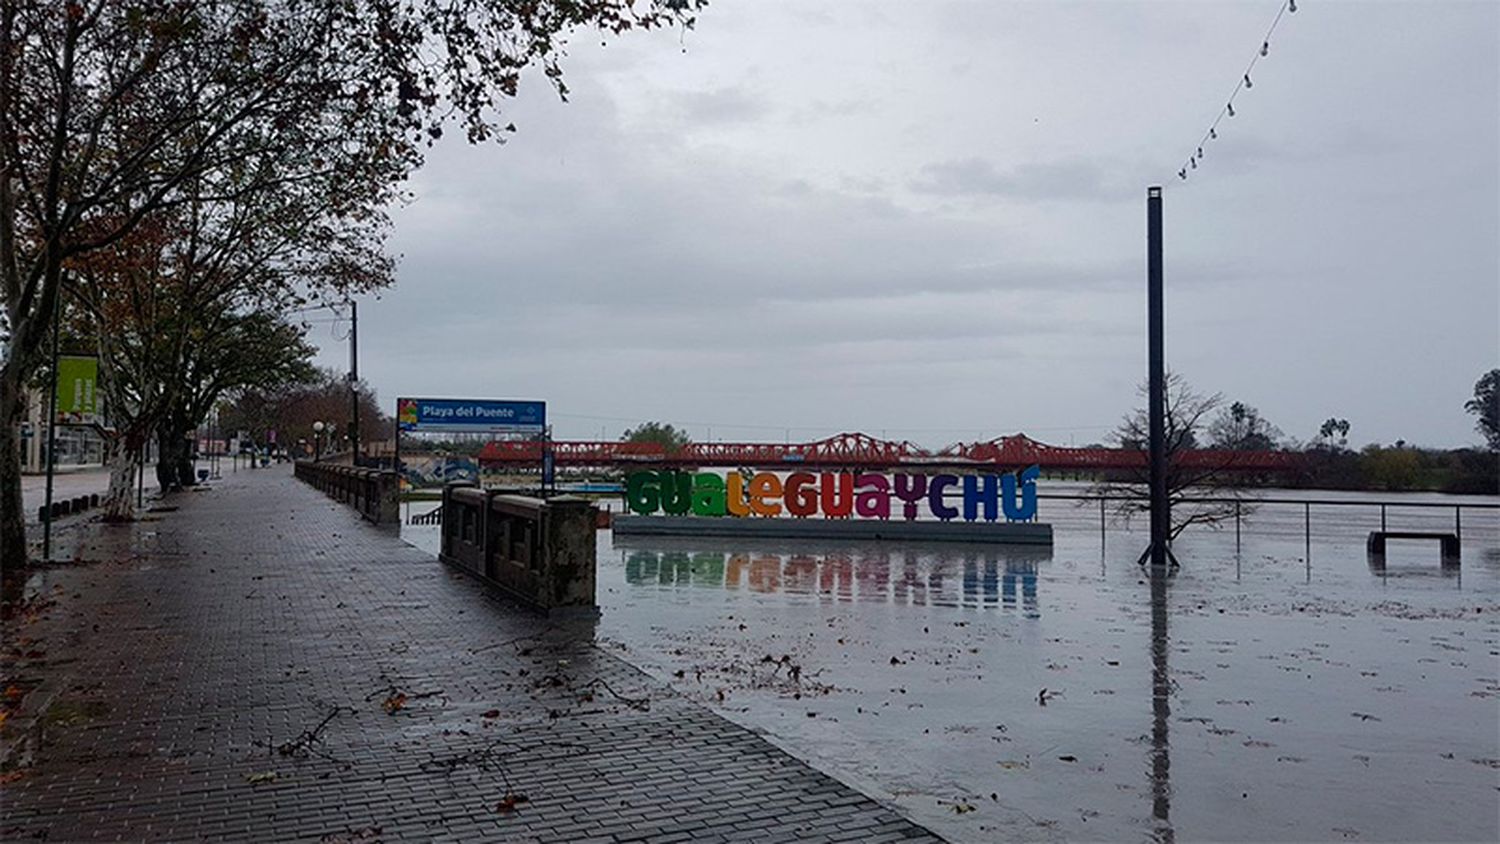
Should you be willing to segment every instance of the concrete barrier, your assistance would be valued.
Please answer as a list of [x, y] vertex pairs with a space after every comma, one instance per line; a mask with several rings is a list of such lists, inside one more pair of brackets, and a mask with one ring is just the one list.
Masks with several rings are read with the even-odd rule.
[[392, 471], [358, 468], [351, 466], [308, 461], [296, 461], [294, 468], [295, 476], [334, 499], [351, 506], [364, 518], [378, 525], [399, 525], [399, 485], [396, 473]]
[[588, 500], [566, 496], [545, 499], [503, 494], [466, 485], [450, 484], [444, 488], [440, 559], [501, 589], [531, 606], [550, 614], [565, 611], [596, 610], [596, 510]]

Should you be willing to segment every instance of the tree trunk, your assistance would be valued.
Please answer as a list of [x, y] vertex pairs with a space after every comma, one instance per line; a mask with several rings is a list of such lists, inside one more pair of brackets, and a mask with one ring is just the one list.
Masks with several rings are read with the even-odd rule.
[[28, 555], [25, 531], [24, 505], [21, 494], [21, 463], [19, 427], [22, 414], [21, 387], [21, 372], [17, 358], [11, 357], [0, 371], [0, 569], [9, 571], [24, 565]]
[[165, 493], [179, 490], [181, 486], [178, 480], [178, 462], [177, 455], [174, 449], [180, 445], [180, 437], [174, 443], [164, 423], [159, 423], [163, 426], [157, 430], [157, 460], [155, 464], [155, 471], [158, 484], [161, 492]]
[[105, 463], [110, 468], [110, 481], [104, 504], [104, 521], [109, 522], [127, 522], [135, 520], [135, 473], [140, 460], [144, 444], [144, 433], [134, 430], [127, 430], [108, 438]]
[[188, 438], [191, 428], [187, 423], [185, 414], [175, 410], [166, 414], [158, 433], [159, 456], [157, 466], [157, 475], [164, 491], [171, 491], [193, 486], [197, 483], [192, 457], [192, 444]]

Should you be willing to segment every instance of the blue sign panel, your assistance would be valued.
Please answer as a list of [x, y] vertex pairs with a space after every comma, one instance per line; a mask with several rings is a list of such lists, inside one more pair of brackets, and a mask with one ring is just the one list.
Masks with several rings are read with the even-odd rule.
[[504, 401], [494, 400], [399, 398], [397, 402], [397, 419], [399, 429], [404, 432], [432, 431], [494, 433], [506, 432], [523, 433], [542, 433], [545, 428], [545, 403], [537, 401]]

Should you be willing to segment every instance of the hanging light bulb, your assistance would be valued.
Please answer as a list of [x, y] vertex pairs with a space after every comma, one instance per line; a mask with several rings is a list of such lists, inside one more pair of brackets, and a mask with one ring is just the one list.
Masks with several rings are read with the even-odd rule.
[[1246, 73], [1243, 80], [1244, 82], [1244, 87], [1248, 89], [1253, 87], [1253, 83], [1248, 73]]
[[1190, 164], [1193, 169], [1197, 169], [1198, 165], [1197, 164], [1197, 160], [1194, 158], [1190, 158]]
[[1187, 178], [1187, 172], [1186, 168], [1183, 168], [1178, 171], [1179, 178], [1185, 181]]
[[1197, 148], [1197, 157], [1200, 159], [1204, 157], [1204, 152], [1201, 146]]
[[1216, 129], [1210, 127], [1209, 133], [1210, 139], [1217, 139]]
[[1260, 51], [1260, 56], [1265, 57], [1268, 55], [1269, 49], [1269, 41], [1264, 42]]
[[1296, 13], [1297, 9], [1296, 0], [1289, 0], [1288, 5], [1288, 10], [1292, 13]]
[[1236, 116], [1236, 113], [1231, 102], [1227, 106], [1227, 112], [1228, 116], [1232, 118]]

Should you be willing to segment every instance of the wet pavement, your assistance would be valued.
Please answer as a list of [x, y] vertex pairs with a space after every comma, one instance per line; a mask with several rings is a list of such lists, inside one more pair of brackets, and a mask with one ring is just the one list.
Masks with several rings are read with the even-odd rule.
[[[1111, 524], [1101, 549], [1096, 512], [1044, 501], [1059, 535], [1052, 553], [932, 544], [834, 544], [643, 538], [613, 545], [600, 533], [601, 639], [627, 659], [821, 768], [895, 804], [921, 823], [958, 842], [1018, 837], [1030, 840], [1498, 840], [1500, 833], [1500, 523], [1495, 512], [1464, 511], [1463, 567], [1441, 568], [1435, 544], [1393, 545], [1383, 569], [1370, 566], [1364, 536], [1379, 524], [1379, 508], [1266, 506], [1242, 527], [1240, 554], [1232, 530], [1189, 532], [1177, 545], [1185, 568], [1169, 581], [1151, 581], [1133, 564], [1144, 538]], [[1386, 514], [1393, 528], [1451, 529], [1453, 512], [1407, 507]], [[407, 536], [421, 545], [431, 540], [416, 529]], [[1310, 557], [1303, 531], [1313, 526]]]
[[937, 840], [899, 814], [654, 680], [596, 644], [595, 621], [549, 622], [509, 603], [292, 478], [289, 467], [234, 476], [165, 501], [162, 509], [133, 525], [74, 524], [58, 533], [59, 558], [74, 562], [39, 570], [7, 592], [0, 663], [0, 840], [205, 840], [356, 842], [458, 840], [538, 841]]

